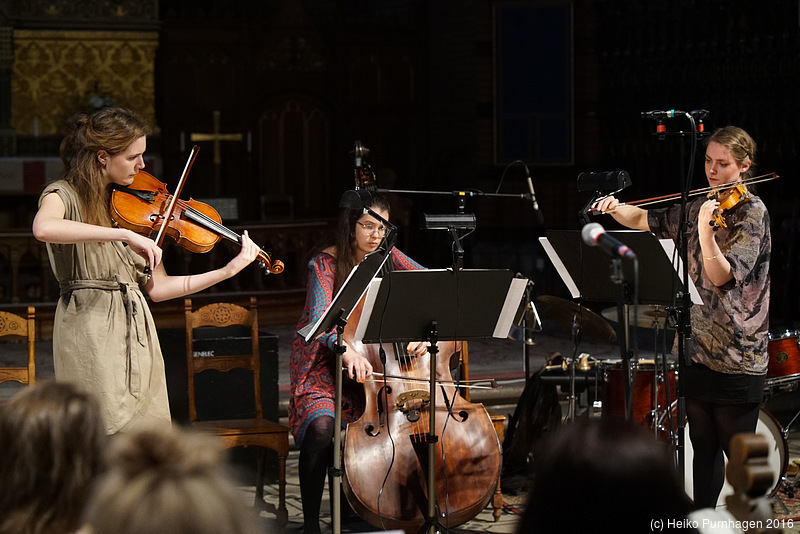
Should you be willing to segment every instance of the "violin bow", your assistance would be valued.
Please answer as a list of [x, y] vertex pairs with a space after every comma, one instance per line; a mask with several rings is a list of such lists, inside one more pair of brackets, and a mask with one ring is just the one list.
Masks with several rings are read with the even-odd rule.
[[183, 186], [184, 185], [189, 172], [199, 151], [200, 147], [194, 144], [188, 159], [174, 193], [166, 211], [163, 216], [163, 220], [156, 237], [155, 241], [156, 245], [160, 247], [174, 210], [178, 198], [180, 198]]

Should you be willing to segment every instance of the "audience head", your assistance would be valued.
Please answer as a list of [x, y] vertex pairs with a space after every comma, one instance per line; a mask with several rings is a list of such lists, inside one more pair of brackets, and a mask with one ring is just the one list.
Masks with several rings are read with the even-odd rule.
[[643, 426], [625, 422], [621, 418], [580, 419], [559, 429], [545, 438], [533, 465], [533, 478], [523, 519], [520, 523], [519, 533], [583, 532], [587, 530], [615, 532], [643, 532], [650, 529], [652, 520], [683, 520], [691, 510], [691, 504], [679, 483], [667, 445], [654, 437], [652, 432]]
[[256, 511], [244, 504], [243, 497], [229, 478], [223, 458], [224, 449], [218, 437], [176, 428], [151, 427], [113, 437], [107, 458], [108, 470], [100, 477], [84, 514], [84, 528], [80, 534], [151, 534], [155, 532], [168, 532], [172, 534], [247, 534], [256, 532]]
[[0, 479], [3, 485], [0, 494], [0, 533], [55, 533], [72, 532], [78, 527], [80, 516], [92, 483], [101, 470], [101, 458], [107, 439], [99, 405], [93, 397], [69, 383], [43, 381], [22, 390], [0, 409]]

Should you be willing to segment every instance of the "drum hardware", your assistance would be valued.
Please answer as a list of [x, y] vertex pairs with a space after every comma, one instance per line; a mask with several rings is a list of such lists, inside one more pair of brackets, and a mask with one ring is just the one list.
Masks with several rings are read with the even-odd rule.
[[[665, 384], [665, 376], [661, 366], [655, 365], [656, 359], [642, 359], [632, 364], [632, 376], [633, 422], [653, 428], [656, 435], [660, 433], [655, 423], [661, 420], [671, 402], [667, 395], [668, 391]], [[624, 374], [621, 360], [610, 360], [603, 363], [602, 378], [602, 403], [603, 415], [624, 416], [624, 403], [623, 388]], [[669, 380], [670, 391], [674, 391], [676, 384], [676, 371], [673, 362], [668, 365], [667, 375]]]
[[[590, 360], [590, 355], [587, 353], [582, 353], [579, 355], [576, 369], [582, 372], [587, 372], [591, 370], [593, 366], [601, 364], [600, 362], [594, 359]], [[551, 364], [544, 367], [544, 371], [553, 370], [560, 370], [564, 371], [568, 370], [572, 359], [566, 358], [562, 360], [560, 364]]]
[[558, 297], [546, 295], [537, 297], [536, 302], [544, 316], [550, 316], [555, 324], [570, 331], [574, 349], [574, 353], [569, 365], [570, 375], [570, 390], [568, 398], [569, 403], [565, 421], [574, 421], [576, 414], [576, 398], [575, 383], [578, 358], [576, 353], [582, 337], [599, 341], [615, 342], [616, 338], [616, 333], [613, 327], [600, 316], [580, 304]]
[[[653, 328], [657, 327], [659, 323], [664, 324], [663, 318], [667, 317], [668, 313], [664, 306], [658, 305], [652, 305], [638, 304], [638, 312], [634, 318], [632, 307], [629, 307], [629, 324], [647, 328]], [[602, 310], [601, 315], [605, 318], [614, 322], [618, 322], [618, 311], [616, 306]]]
[[[666, 349], [659, 351], [659, 341], [664, 335], [670, 321], [672, 309], [659, 305], [639, 305], [635, 307], [626, 306], [629, 323], [641, 327], [654, 329], [654, 357], [650, 359], [641, 359], [631, 363], [631, 380], [633, 411], [633, 420], [652, 427], [656, 436], [660, 433], [655, 423], [665, 414], [669, 414], [667, 407], [673, 402], [672, 397], [677, 387], [675, 361], [668, 361]], [[607, 401], [611, 400], [610, 410], [612, 414], [619, 409], [610, 387], [604, 389], [603, 411], [607, 410]], [[604, 309], [601, 313], [604, 317], [615, 322], [619, 319], [617, 306]], [[607, 372], [604, 376], [603, 385], [607, 385], [610, 379]], [[646, 405], [641, 404], [649, 402], [649, 410], [642, 411]], [[623, 397], [622, 411], [618, 414], [624, 416], [624, 397]], [[644, 381], [636, 374], [643, 373]], [[634, 314], [633, 308], [639, 310]], [[624, 374], [619, 380], [624, 380]], [[611, 374], [613, 379], [614, 370]]]
[[[778, 495], [778, 491], [782, 485], [785, 489], [787, 483], [785, 475], [788, 467], [789, 451], [786, 435], [788, 426], [784, 429], [770, 411], [762, 406], [759, 411], [756, 433], [765, 436], [769, 444], [768, 464], [776, 475], [775, 482], [767, 497], [774, 497], [786, 508]], [[656, 426], [662, 437], [667, 436], [674, 450], [674, 441], [673, 437], [677, 430], [676, 425], [677, 420], [676, 407], [677, 402], [673, 402], [668, 411], [662, 414]], [[689, 497], [693, 497], [693, 470], [692, 461], [686, 461], [684, 467], [685, 489]], [[689, 429], [688, 421], [685, 425], [685, 455], [688, 460], [693, 454], [693, 449]], [[724, 505], [726, 496], [732, 494], [734, 490], [726, 480], [718, 501], [717, 506]], [[665, 421], [669, 413], [672, 419], [671, 424]]]

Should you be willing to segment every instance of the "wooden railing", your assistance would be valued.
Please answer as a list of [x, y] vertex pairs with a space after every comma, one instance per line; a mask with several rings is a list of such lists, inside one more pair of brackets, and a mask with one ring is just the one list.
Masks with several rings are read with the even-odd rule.
[[[314, 250], [322, 245], [333, 223], [328, 220], [296, 221], [229, 228], [240, 234], [246, 229], [253, 240], [274, 259], [285, 263], [285, 271], [280, 274], [267, 274], [254, 263], [236, 276], [191, 297], [200, 304], [221, 299], [240, 300], [254, 296], [258, 297], [260, 318], [266, 323], [290, 324], [298, 319], [304, 301], [308, 262]], [[58, 285], [52, 273], [45, 245], [34, 238], [31, 232], [0, 232], [0, 309], [12, 310], [30, 305], [37, 306], [37, 338], [49, 339], [52, 332], [52, 317], [59, 294]], [[178, 246], [169, 238], [165, 241], [163, 262], [169, 274], [189, 274], [203, 272], [223, 265], [235, 255], [238, 245], [226, 240], [221, 241], [209, 253], [193, 254]], [[183, 310], [181, 301], [176, 304], [171, 302], [150, 303], [158, 328], [174, 328], [183, 326]]]

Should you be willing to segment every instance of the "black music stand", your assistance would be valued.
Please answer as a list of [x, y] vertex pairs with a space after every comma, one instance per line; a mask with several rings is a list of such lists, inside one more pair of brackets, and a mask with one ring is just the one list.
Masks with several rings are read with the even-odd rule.
[[[596, 247], [592, 247], [583, 242], [580, 231], [550, 230], [540, 240], [552, 262], [575, 298], [599, 301], [616, 301], [618, 305], [618, 324], [623, 326], [618, 336], [624, 368], [625, 406], [626, 419], [631, 419], [632, 409], [632, 377], [630, 373], [631, 352], [628, 345], [629, 321], [626, 305], [651, 304], [668, 306], [674, 303], [678, 295], [686, 290], [679, 273], [665, 247], [672, 245], [672, 240], [660, 240], [651, 232], [625, 230], [607, 232], [635, 252], [639, 263], [639, 272], [647, 273], [643, 279], [636, 280], [634, 266], [629, 262], [615, 265], [603, 251]], [[695, 287], [690, 282], [689, 291], [695, 303], [703, 304]], [[638, 294], [634, 294], [630, 282], [638, 282]], [[634, 341], [634, 352], [638, 349]]]
[[[370, 285], [354, 339], [368, 343], [430, 341], [430, 400], [435, 400], [438, 342], [444, 340], [454, 341], [472, 338], [507, 337], [528, 279], [516, 278], [510, 270], [445, 270], [392, 271], [380, 279], [375, 279]], [[430, 410], [429, 431], [426, 437], [427, 448], [427, 489], [428, 501], [426, 520], [420, 532], [447, 531], [446, 527], [440, 523], [435, 481], [435, 444], [438, 439], [435, 433], [435, 410]]]
[[352, 271], [319, 320], [300, 329], [298, 332], [308, 343], [336, 327], [336, 358], [334, 370], [335, 382], [335, 403], [333, 465], [330, 470], [332, 481], [332, 525], [334, 534], [341, 532], [341, 494], [340, 489], [342, 476], [341, 461], [341, 419], [343, 354], [346, 350], [343, 344], [344, 329], [351, 312], [367, 290], [371, 281], [379, 272], [388, 258], [394, 238], [394, 231], [391, 229], [379, 248], [368, 254], [364, 258]]

